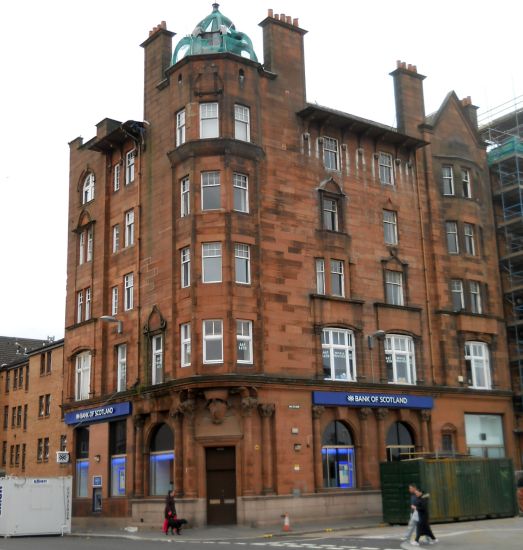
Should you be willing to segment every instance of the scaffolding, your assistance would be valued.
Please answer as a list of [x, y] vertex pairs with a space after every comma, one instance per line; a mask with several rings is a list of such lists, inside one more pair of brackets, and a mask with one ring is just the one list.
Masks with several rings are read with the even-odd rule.
[[515, 407], [518, 412], [523, 412], [523, 95], [481, 114], [478, 119], [480, 133], [487, 145], [487, 156], [492, 178], [492, 189], [500, 247], [501, 276], [504, 294], [505, 316], [507, 322], [509, 354], [513, 384]]

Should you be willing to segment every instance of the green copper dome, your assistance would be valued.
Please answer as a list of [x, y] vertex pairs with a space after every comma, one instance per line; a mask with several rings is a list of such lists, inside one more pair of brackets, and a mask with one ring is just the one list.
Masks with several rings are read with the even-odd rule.
[[198, 23], [191, 35], [182, 38], [176, 47], [172, 60], [173, 65], [185, 57], [190, 55], [209, 54], [227, 52], [250, 59], [257, 62], [257, 58], [252, 46], [252, 42], [248, 36], [244, 33], [236, 31], [235, 27], [231, 20], [224, 16], [219, 10], [219, 5], [214, 2], [212, 13]]

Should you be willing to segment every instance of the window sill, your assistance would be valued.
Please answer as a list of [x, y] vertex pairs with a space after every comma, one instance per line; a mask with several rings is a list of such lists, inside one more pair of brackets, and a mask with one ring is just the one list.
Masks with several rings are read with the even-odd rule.
[[422, 311], [422, 307], [416, 306], [412, 306], [400, 305], [390, 304], [382, 302], [375, 302], [374, 305], [375, 308], [381, 307], [386, 308], [401, 310], [407, 311], [420, 312]]
[[66, 328], [66, 330], [69, 330], [84, 326], [94, 322], [96, 320], [95, 318], [91, 318], [91, 319], [79, 322], [76, 322]]
[[323, 234], [332, 235], [338, 235], [349, 238], [349, 234], [343, 231], [340, 231], [332, 230], [324, 228], [321, 228], [316, 230], [318, 232]]
[[494, 315], [483, 313], [474, 313], [463, 309], [461, 310], [453, 310], [439, 309], [434, 312], [437, 314], [460, 315], [464, 315], [469, 317], [478, 318], [492, 319], [499, 320], [503, 320]]
[[363, 300], [352, 298], [342, 297], [325, 294], [310, 293], [312, 294], [308, 295], [312, 298], [316, 299], [334, 301], [354, 304], [361, 305], [365, 303], [365, 300]]

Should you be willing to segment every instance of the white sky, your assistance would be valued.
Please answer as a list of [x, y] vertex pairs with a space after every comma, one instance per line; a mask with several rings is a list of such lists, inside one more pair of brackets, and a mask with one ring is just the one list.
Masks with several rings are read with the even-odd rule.
[[[119, 120], [142, 119], [143, 51], [138, 45], [146, 39], [151, 28], [166, 19], [168, 29], [177, 33], [174, 41], [191, 32], [196, 24], [212, 11], [211, 1], [141, 0], [18, 0], [2, 3], [0, 10], [0, 96], [0, 335], [40, 338], [50, 335], [63, 336], [65, 302], [69, 142], [81, 134], [86, 141], [95, 135], [95, 124], [107, 116]], [[395, 126], [393, 86], [389, 72], [395, 69], [397, 58], [416, 65], [425, 76], [425, 101], [427, 114], [437, 109], [448, 91], [454, 89], [460, 98], [471, 94], [473, 102], [483, 109], [492, 108], [523, 93], [520, 22], [523, 9], [521, 0], [452, 0], [376, 0], [372, 1], [222, 0], [219, 10], [251, 37], [260, 62], [263, 56], [260, 22], [267, 16], [267, 8], [299, 18], [300, 26], [310, 31], [305, 37], [307, 100]]]

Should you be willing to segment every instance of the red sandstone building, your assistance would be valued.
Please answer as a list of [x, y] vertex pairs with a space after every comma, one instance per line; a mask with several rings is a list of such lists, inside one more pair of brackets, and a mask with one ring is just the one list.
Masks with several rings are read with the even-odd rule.
[[167, 489], [175, 487], [180, 513], [196, 524], [276, 522], [284, 511], [300, 519], [381, 513], [379, 462], [422, 453], [463, 453], [491, 456], [514, 456], [512, 400], [489, 180], [484, 144], [478, 136], [474, 105], [451, 92], [436, 113], [425, 116], [421, 76], [414, 67], [400, 62], [394, 72], [398, 129], [306, 102], [302, 30], [290, 17], [270, 14], [262, 23], [264, 59], [259, 63], [246, 34], [236, 31], [215, 5], [212, 13], [172, 50], [172, 34], [162, 22], [145, 40], [144, 120], [121, 123], [107, 118], [98, 124], [96, 138], [71, 141], [68, 270], [65, 347], [64, 407], [75, 479], [75, 515], [99, 514], [158, 521]]
[[[63, 341], [41, 341], [0, 337], [0, 344], [14, 342], [19, 352], [16, 359], [10, 356], [11, 361], [2, 365], [0, 372], [0, 392], [2, 412], [2, 430], [0, 438], [1, 454], [0, 463], [4, 475], [38, 477], [71, 475], [67, 453], [63, 454], [67, 447], [67, 428], [64, 423], [62, 412], [63, 362]], [[63, 456], [59, 463], [57, 453]]]

